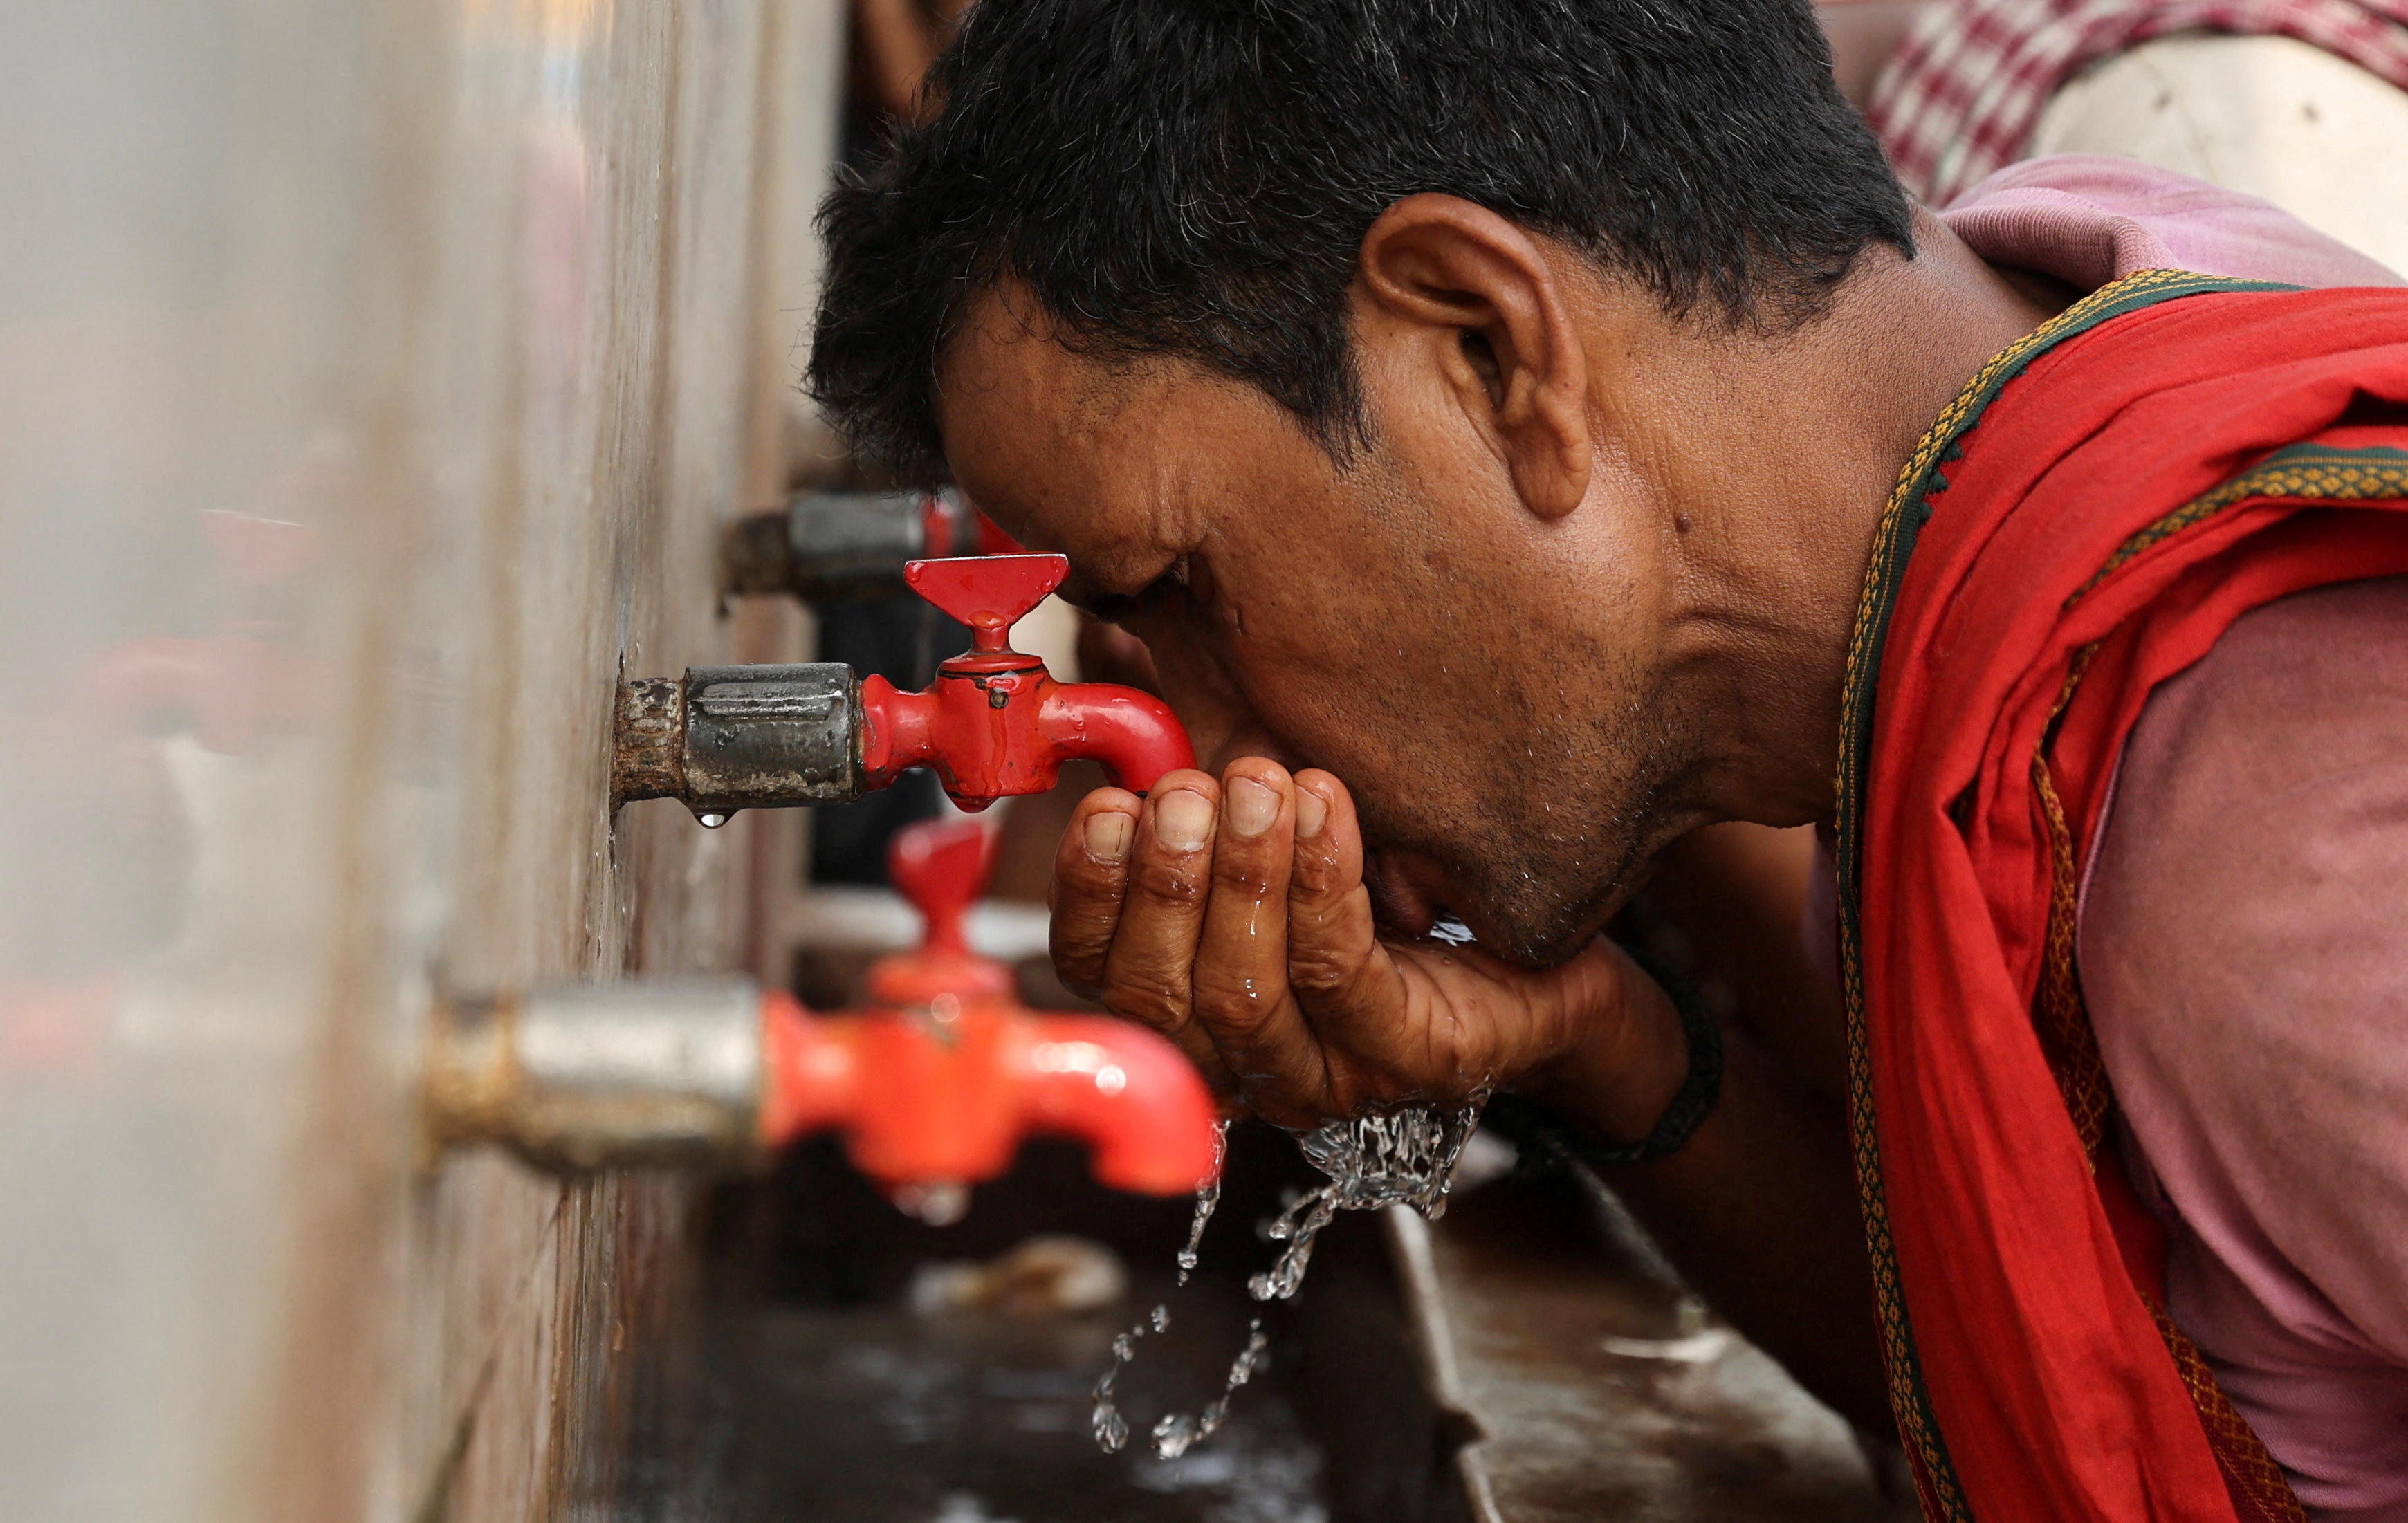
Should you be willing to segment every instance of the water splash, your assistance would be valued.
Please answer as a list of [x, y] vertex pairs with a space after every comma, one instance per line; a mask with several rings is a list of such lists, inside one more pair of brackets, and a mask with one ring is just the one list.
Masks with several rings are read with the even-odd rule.
[[[1148, 1322], [1140, 1322], [1115, 1338], [1111, 1345], [1113, 1362], [1096, 1385], [1091, 1422], [1094, 1438], [1104, 1453], [1116, 1453], [1125, 1446], [1129, 1434], [1125, 1420], [1120, 1414], [1112, 1392], [1119, 1374], [1134, 1359], [1137, 1342], [1148, 1334]], [[1156, 1324], [1156, 1331], [1168, 1325], [1167, 1307], [1157, 1304], [1147, 1319]]]
[[1289, 1245], [1271, 1269], [1250, 1277], [1248, 1291], [1260, 1301], [1291, 1298], [1302, 1283], [1315, 1238], [1340, 1210], [1371, 1209], [1393, 1204], [1410, 1204], [1433, 1221], [1443, 1214], [1451, 1174], [1464, 1145], [1475, 1128], [1484, 1103], [1484, 1095], [1448, 1112], [1426, 1106], [1326, 1125], [1298, 1138], [1302, 1152], [1330, 1182], [1292, 1203], [1270, 1226], [1268, 1236]]
[[1197, 1189], [1190, 1232], [1186, 1244], [1177, 1256], [1178, 1273], [1177, 1285], [1183, 1288], [1198, 1262], [1201, 1238], [1220, 1199], [1223, 1166], [1226, 1159], [1228, 1122], [1224, 1119], [1214, 1123], [1214, 1153], [1212, 1172], [1209, 1180]]
[[[1433, 1220], [1443, 1213], [1451, 1174], [1484, 1104], [1484, 1092], [1467, 1104], [1443, 1113], [1428, 1106], [1325, 1126], [1298, 1137], [1299, 1148], [1329, 1182], [1288, 1203], [1268, 1234], [1288, 1245], [1271, 1270], [1251, 1277], [1248, 1290], [1258, 1301], [1292, 1298], [1304, 1277], [1314, 1239], [1339, 1211], [1409, 1203]], [[1226, 1424], [1233, 1396], [1263, 1368], [1268, 1345], [1259, 1316], [1250, 1322], [1247, 1342], [1232, 1361], [1222, 1394], [1196, 1415], [1169, 1414], [1155, 1422], [1150, 1434], [1154, 1454], [1164, 1460], [1181, 1457]], [[1167, 1305], [1160, 1304], [1111, 1344], [1113, 1362], [1094, 1388], [1093, 1435], [1104, 1453], [1117, 1453], [1128, 1444], [1130, 1431], [1113, 1396], [1118, 1376], [1135, 1359], [1138, 1343], [1151, 1332], [1165, 1332], [1171, 1322]], [[1197, 1266], [1202, 1235], [1220, 1198], [1220, 1165], [1226, 1157], [1226, 1122], [1217, 1126], [1213, 1180], [1198, 1190], [1189, 1238], [1177, 1258], [1182, 1288]]]
[[1441, 915], [1431, 925], [1427, 933], [1429, 938], [1455, 947], [1476, 945], [1476, 936], [1463, 921], [1450, 915]]
[[1259, 1316], [1250, 1321], [1248, 1341], [1233, 1360], [1222, 1394], [1195, 1416], [1180, 1414], [1167, 1415], [1154, 1425], [1151, 1434], [1154, 1452], [1158, 1459], [1176, 1459], [1217, 1430], [1226, 1420], [1233, 1395], [1262, 1368], [1268, 1346]]

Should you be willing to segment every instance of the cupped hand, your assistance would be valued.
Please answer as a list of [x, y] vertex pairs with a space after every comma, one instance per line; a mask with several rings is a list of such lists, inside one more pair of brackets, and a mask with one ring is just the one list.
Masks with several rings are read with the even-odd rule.
[[1376, 935], [1359, 829], [1349, 793], [1334, 776], [1312, 769], [1295, 775], [1262, 758], [1232, 762], [1219, 780], [1195, 770], [1167, 774], [1145, 799], [1114, 788], [1090, 793], [1074, 813], [1060, 847], [1053, 893], [1052, 954], [1065, 982], [1174, 1040], [1214, 1084], [1274, 1123], [1298, 1128], [1398, 1105], [1452, 1102], [1579, 1058], [1584, 1069], [1624, 1045], [1641, 974], [1604, 938], [1561, 967], [1532, 972], [1466, 947], [1383, 942]]

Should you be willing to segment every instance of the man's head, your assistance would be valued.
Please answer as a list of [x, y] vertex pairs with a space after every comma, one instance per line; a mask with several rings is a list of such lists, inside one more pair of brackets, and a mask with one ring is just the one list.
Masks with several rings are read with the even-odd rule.
[[1541, 960], [1571, 950], [1621, 895], [1647, 850], [1697, 818], [1715, 748], [1684, 684], [1684, 540], [1713, 493], [1714, 419], [1828, 304], [1869, 244], [1911, 252], [1909, 208], [1865, 129], [1830, 83], [1826, 48], [1805, 0], [982, 0], [934, 80], [946, 107], [826, 208], [832, 260], [810, 371], [812, 391], [861, 448], [924, 474], [949, 471], [1010, 530], [1073, 558], [1073, 592], [1144, 637], [1203, 750], [1243, 748], [1332, 770], [1353, 786], [1402, 919], [1453, 907], [1496, 949]]

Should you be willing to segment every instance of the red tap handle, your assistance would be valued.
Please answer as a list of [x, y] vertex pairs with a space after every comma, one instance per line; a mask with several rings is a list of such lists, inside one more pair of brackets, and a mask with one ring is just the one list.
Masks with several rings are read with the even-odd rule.
[[922, 914], [926, 927], [923, 952], [958, 955], [968, 950], [962, 918], [983, 891], [992, 867], [996, 834], [970, 818], [923, 821], [899, 832], [893, 839], [888, 853], [891, 882]]
[[1068, 558], [1057, 554], [1019, 554], [915, 561], [905, 565], [906, 581], [916, 592], [957, 620], [971, 627], [976, 649], [986, 651], [1008, 649], [1010, 627], [1035, 607], [1068, 576]]

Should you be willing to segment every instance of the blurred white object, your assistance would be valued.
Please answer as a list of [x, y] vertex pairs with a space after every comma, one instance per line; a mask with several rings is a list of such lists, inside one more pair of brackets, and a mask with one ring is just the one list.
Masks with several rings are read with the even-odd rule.
[[2326, 51], [2287, 37], [2186, 34], [2151, 41], [2095, 65], [2062, 87], [2045, 107], [2025, 156], [2101, 152], [2132, 158], [2263, 198], [2319, 230], [2401, 271], [2408, 271], [2408, 93]]
[[[895, 951], [918, 946], [924, 932], [922, 916], [892, 890], [848, 886], [825, 886], [813, 889], [801, 903], [809, 914], [794, 934], [796, 946]], [[989, 899], [974, 904], [965, 917], [965, 931], [974, 952], [1009, 962], [1047, 953], [1051, 918], [1043, 906]]]
[[1072, 1235], [1032, 1236], [996, 1259], [984, 1262], [943, 1262], [924, 1264], [915, 1274], [908, 1295], [914, 1313], [926, 1317], [964, 1311], [993, 1310], [1025, 1317], [1075, 1315], [1100, 1310], [1119, 1302], [1127, 1289], [1126, 1273], [1118, 1257], [1106, 1245]]

